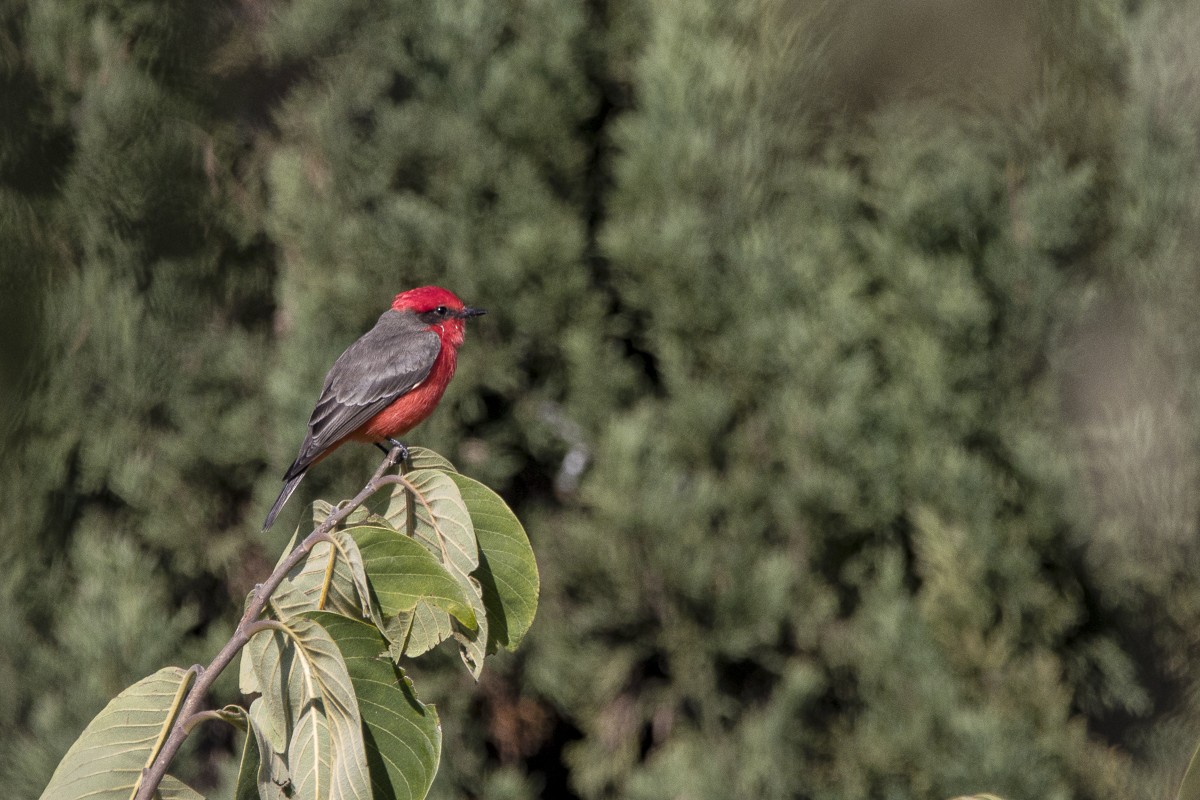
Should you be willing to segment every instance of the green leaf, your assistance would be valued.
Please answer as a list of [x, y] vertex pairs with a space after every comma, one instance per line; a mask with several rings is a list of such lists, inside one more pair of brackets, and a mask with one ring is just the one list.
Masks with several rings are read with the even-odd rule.
[[260, 800], [258, 781], [265, 741], [253, 728], [253, 724], [247, 717], [246, 722], [247, 730], [243, 745], [243, 750], [239, 765], [234, 791], [234, 800]]
[[[419, 498], [416, 504], [417, 522], [415, 537], [448, 566], [466, 575], [478, 565], [478, 549], [470, 516], [451, 474], [428, 469], [410, 471], [405, 477], [415, 488]], [[383, 515], [390, 525], [397, 531], [406, 531], [406, 486], [395, 485]], [[432, 520], [429, 513], [430, 508], [433, 513]]]
[[[419, 447], [409, 447], [409, 471], [427, 469], [450, 473], [457, 472], [456, 467], [445, 457], [430, 449]], [[312, 505], [312, 521], [314, 527], [321, 525], [337, 507], [324, 500], [315, 500]], [[371, 522], [372, 509], [368, 504], [354, 510], [341, 524], [345, 526], [366, 524]], [[293, 546], [299, 534], [299, 528], [293, 536]]]
[[[254, 669], [255, 660], [249, 657], [249, 653], [256, 640], [251, 639], [239, 654], [239, 688], [242, 694], [249, 695], [261, 694], [261, 690], [256, 673]], [[243, 606], [243, 610], [248, 607], [254, 595], [254, 590], [248, 594]]]
[[413, 470], [420, 469], [433, 469], [452, 473], [457, 471], [451, 462], [433, 450], [420, 447], [409, 447], [410, 465]]
[[[327, 518], [336, 508], [327, 501], [318, 499], [313, 502], [312, 507], [312, 522], [314, 528], [324, 523]], [[298, 536], [300, 532], [298, 528], [294, 537]]]
[[441, 610], [421, 600], [412, 611], [402, 612], [390, 620], [384, 631], [390, 643], [389, 649], [396, 662], [404, 655], [416, 657], [432, 649], [453, 634], [450, 617]]
[[[290, 587], [300, 594], [289, 598], [286, 591], [277, 590], [270, 601], [281, 617], [293, 616], [306, 610], [329, 610], [359, 618], [371, 618], [372, 612], [366, 574], [357, 543], [342, 530], [331, 534], [337, 543], [336, 547], [327, 542], [318, 542], [305, 559], [289, 575]], [[331, 559], [333, 567], [323, 608], [319, 605]]]
[[[463, 661], [476, 679], [482, 668], [488, 640], [488, 624], [480, 584], [472, 574], [479, 565], [479, 549], [470, 515], [451, 473], [430, 469], [420, 469], [409, 472], [406, 477], [416, 490], [418, 498], [415, 504], [416, 521], [414, 537], [441, 561], [456, 581], [469, 601], [478, 623], [474, 629], [455, 624], [453, 634], [458, 641]], [[382, 515], [398, 532], [407, 530], [406, 487], [397, 484]]]
[[[317, 499], [312, 506], [312, 520], [314, 529], [325, 522], [328, 516], [338, 508], [326, 501]], [[365, 505], [353, 510], [340, 524], [341, 528], [349, 525], [364, 524], [371, 521], [373, 514], [371, 509]]]
[[179, 780], [170, 775], [164, 775], [156, 791], [156, 797], [160, 800], [205, 800], [202, 795]]
[[[292, 796], [317, 800], [341, 793], [334, 788], [336, 779], [334, 775], [337, 757], [334, 753], [335, 744], [331, 721], [324, 712], [324, 706], [317, 701], [305, 705], [296, 723], [293, 735], [289, 743], [288, 760], [293, 775]], [[364, 796], [357, 793], [350, 796]]]
[[458, 473], [449, 476], [457, 485], [470, 514], [480, 553], [480, 563], [475, 575], [480, 583], [488, 618], [488, 653], [494, 652], [500, 647], [514, 649], [531, 625], [536, 612], [540, 588], [540, 581], [535, 557], [525, 531], [515, 515], [500, 496], [484, 485]]
[[270, 630], [256, 633], [241, 651], [240, 688], [243, 693], [261, 695], [250, 707], [250, 720], [270, 746], [272, 752], [283, 758], [291, 731], [290, 695], [288, 683], [292, 657], [286, 635], [281, 631]]
[[248, 710], [232, 704], [222, 710], [222, 718], [246, 732], [234, 792], [234, 800], [286, 800], [287, 792], [291, 791], [291, 783], [283, 754], [275, 752], [265, 737], [259, 724], [263, 706], [260, 698]]
[[[62, 759], [41, 796], [42, 800], [71, 800], [85, 797], [89, 800], [128, 800], [139, 776], [170, 717], [186, 671], [176, 667], [167, 667], [142, 680], [120, 693], [92, 720]], [[198, 794], [176, 780], [172, 779], [162, 785], [163, 797], [198, 798]]]
[[[296, 617], [283, 622], [300, 657], [293, 660], [292, 674], [299, 678], [304, 698], [303, 709], [293, 730], [293, 740], [289, 746], [289, 764], [296, 798], [370, 799], [369, 785], [360, 714], [350, 679], [340, 652], [324, 628], [307, 617]], [[293, 692], [296, 681], [288, 682]]]
[[251, 800], [256, 797], [266, 800], [284, 800], [291, 791], [291, 778], [286, 759], [286, 740], [277, 748], [269, 741], [265, 733], [267, 706], [260, 697], [251, 704], [247, 717], [249, 728], [246, 746], [255, 752], [253, 758], [249, 757], [244, 749], [243, 760], [239, 771], [236, 800]]
[[262, 653], [253, 650], [252, 657], [261, 659], [254, 669], [264, 693], [251, 709], [253, 722], [258, 723], [273, 753], [280, 753], [285, 746], [291, 782], [291, 797], [297, 800], [311, 798], [370, 799], [369, 782], [361, 721], [354, 692], [341, 653], [323, 628], [306, 615], [287, 618], [269, 631], [260, 632], [251, 639], [251, 645], [261, 638], [267, 643]]
[[356, 542], [371, 590], [384, 616], [389, 617], [413, 610], [420, 601], [448, 612], [469, 627], [477, 627], [477, 619], [468, 599], [460, 585], [438, 558], [419, 542], [388, 528], [363, 526], [350, 529], [344, 532]]
[[222, 708], [213, 712], [223, 721], [235, 727], [244, 732], [248, 730], [249, 723], [247, 716], [246, 709], [241, 706], [234, 704], [229, 704]]
[[440, 758], [441, 730], [435, 708], [419, 702], [409, 681], [387, 655], [388, 643], [374, 627], [348, 618], [323, 612], [314, 612], [309, 616], [320, 623], [335, 641], [343, 656], [359, 702], [364, 727], [374, 800], [419, 800], [425, 797], [434, 778]]
[[339, 530], [333, 535], [340, 548], [339, 553], [339, 562], [344, 561], [350, 570], [356, 593], [359, 599], [359, 610], [363, 619], [369, 619], [373, 616], [369, 583], [367, 578], [364, 561], [357, 542], [345, 530]]

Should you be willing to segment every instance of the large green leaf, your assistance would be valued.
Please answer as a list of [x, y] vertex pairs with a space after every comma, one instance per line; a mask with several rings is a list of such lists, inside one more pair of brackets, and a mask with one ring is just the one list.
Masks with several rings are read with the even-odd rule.
[[[409, 471], [424, 470], [432, 470], [449, 473], [458, 472], [453, 464], [435, 451], [419, 447], [410, 447]], [[352, 512], [340, 523], [342, 527], [373, 523], [383, 519], [390, 498], [385, 494], [382, 499], [374, 498]], [[323, 523], [336, 507], [324, 500], [316, 500], [313, 504], [312, 522], [314, 527]], [[298, 528], [292, 543], [301, 532]]]
[[[325, 713], [323, 703], [311, 702], [305, 705], [297, 721], [289, 744], [288, 759], [293, 782], [291, 787], [294, 797], [319, 799], [338, 795], [339, 790], [335, 787], [338, 781], [334, 773], [337, 767], [332, 721]], [[365, 748], [363, 754], [365, 760]]]
[[261, 726], [264, 705], [260, 697], [252, 703], [249, 710], [234, 705], [226, 706], [222, 711], [225, 720], [246, 732], [236, 781], [234, 787], [234, 800], [286, 800], [291, 790], [291, 781], [284, 755], [276, 750], [267, 740]]
[[224, 710], [226, 719], [246, 731], [237, 777], [234, 788], [234, 800], [284, 800], [290, 790], [290, 778], [283, 756], [275, 751], [263, 734], [258, 721], [261, 717], [263, 703], [260, 698], [251, 703], [250, 711], [237, 706], [226, 706]]
[[[488, 624], [480, 583], [472, 574], [479, 565], [479, 549], [470, 515], [451, 473], [433, 469], [416, 469], [406, 475], [420, 499], [414, 504], [416, 519], [414, 537], [441, 561], [462, 589], [474, 612], [478, 624], [474, 629], [455, 624], [453, 635], [458, 640], [464, 662], [475, 677], [481, 672], [488, 641]], [[397, 531], [407, 531], [407, 508], [406, 487], [397, 484], [382, 515]]]
[[453, 635], [450, 617], [441, 610], [421, 601], [410, 611], [403, 611], [390, 619], [384, 630], [390, 644], [390, 650], [394, 659], [398, 661], [403, 656], [415, 657], [423, 654]]
[[[42, 795], [42, 800], [128, 800], [143, 769], [170, 716], [186, 671], [176, 667], [167, 667], [142, 680], [120, 693], [92, 720], [62, 759]], [[192, 799], [201, 797], [176, 779], [162, 783], [161, 791], [164, 798]]]
[[277, 746], [272, 744], [265, 734], [269, 707], [260, 696], [251, 705], [247, 714], [248, 733], [237, 783], [237, 800], [251, 800], [256, 796], [262, 800], [285, 800], [291, 791], [292, 781], [286, 758], [287, 745], [285, 740]]
[[531, 625], [536, 611], [540, 588], [540, 581], [535, 557], [524, 528], [506, 503], [492, 490], [475, 480], [457, 473], [449, 476], [456, 484], [470, 514], [480, 553], [480, 563], [475, 575], [479, 580], [488, 617], [488, 652], [494, 652], [500, 647], [514, 649]]
[[[275, 591], [270, 605], [278, 618], [286, 619], [307, 611], [328, 610], [352, 617], [360, 617], [360, 604], [365, 605], [372, 621], [379, 627], [392, 627], [385, 620], [393, 620], [397, 615], [408, 616], [420, 604], [424, 617], [439, 615], [445, 618], [437, 627], [445, 631], [443, 636], [420, 650], [410, 650], [409, 655], [418, 655], [452, 634], [448, 613], [471, 629], [479, 625], [474, 611], [460, 584], [436, 556], [421, 543], [389, 528], [378, 525], [365, 525], [336, 532], [340, 547], [331, 549], [325, 542]], [[318, 606], [332, 552], [336, 554], [325, 608]], [[252, 679], [244, 689], [254, 686]]]
[[[297, 800], [309, 797], [334, 800], [369, 799], [370, 795], [360, 714], [350, 678], [340, 652], [325, 629], [308, 617], [295, 617], [284, 622], [301, 657], [293, 662], [293, 673], [300, 677], [305, 698], [309, 698], [297, 722], [290, 754], [300, 753], [315, 758], [311, 763], [301, 763], [288, 758]], [[304, 747], [296, 748], [297, 741], [303, 743]], [[313, 794], [305, 791], [311, 786]], [[320, 704], [310, 701], [319, 698]]]
[[[341, 521], [339, 527], [345, 527], [372, 522], [380, 522], [383, 518], [374, 512], [374, 505], [369, 503], [357, 508]], [[312, 507], [313, 511], [312, 519], [314, 528], [325, 522], [330, 513], [336, 510], [336, 507], [324, 500], [315, 500]]]
[[[364, 616], [352, 569], [347, 559], [342, 558], [338, 550], [326, 542], [319, 542], [305, 560], [301, 562], [280, 587], [273, 594], [270, 604], [275, 616], [285, 618], [310, 610], [331, 610], [358, 617]], [[320, 606], [320, 598], [325, 585], [326, 570], [332, 560], [332, 569], [324, 605]]]
[[388, 656], [386, 640], [373, 626], [326, 612], [314, 612], [309, 616], [320, 623], [336, 643], [343, 656], [358, 699], [364, 727], [374, 800], [421, 800], [427, 793], [435, 775], [440, 758], [441, 731], [435, 708], [419, 702], [409, 681]]
[[277, 630], [267, 630], [255, 634], [241, 651], [240, 688], [243, 693], [261, 695], [250, 707], [251, 721], [271, 748], [271, 752], [284, 760], [292, 726], [289, 678], [294, 653], [288, 642], [286, 634]]
[[414, 609], [420, 600], [444, 610], [469, 627], [476, 627], [478, 623], [470, 602], [462, 588], [440, 560], [422, 544], [396, 531], [383, 527], [362, 526], [345, 531], [357, 544], [370, 587], [383, 614], [388, 617]]
[[306, 615], [285, 618], [278, 628], [255, 634], [243, 655], [256, 660], [253, 671], [263, 696], [251, 707], [251, 721], [258, 725], [273, 755], [286, 752], [286, 767], [291, 783], [289, 796], [296, 800], [334, 798], [338, 800], [370, 800], [369, 782], [361, 720], [353, 688], [340, 652], [327, 632]]
[[278, 588], [272, 597], [271, 604], [281, 618], [287, 618], [308, 610], [329, 610], [360, 618], [372, 618], [373, 612], [370, 602], [370, 595], [361, 554], [356, 541], [342, 529], [331, 534], [337, 545], [322, 541], [316, 544], [305, 560], [289, 573], [287, 588]]
[[[417, 524], [414, 536], [452, 569], [468, 576], [478, 564], [478, 549], [470, 516], [451, 474], [432, 469], [416, 469], [404, 476], [413, 485], [422, 501], [416, 502]], [[395, 485], [383, 515], [390, 525], [398, 531], [406, 531], [406, 486]], [[431, 519], [429, 509], [434, 513]]]
[[234, 800], [260, 800], [257, 778], [260, 770], [261, 762], [261, 751], [253, 731], [248, 731], [243, 742], [243, 750], [239, 763], [239, 767], [234, 788]]
[[179, 780], [168, 774], [164, 776], [157, 789], [156, 794], [157, 800], [205, 800], [202, 795]]
[[[260, 800], [259, 777], [264, 755], [270, 756], [269, 747], [261, 735], [255, 730], [252, 722], [247, 718], [247, 729], [243, 744], [243, 750], [239, 764], [239, 768], [234, 788], [234, 800]], [[261, 699], [254, 701], [261, 703]]]
[[434, 469], [452, 473], [457, 471], [451, 462], [433, 450], [420, 447], [409, 447], [410, 466], [413, 470], [420, 469]]

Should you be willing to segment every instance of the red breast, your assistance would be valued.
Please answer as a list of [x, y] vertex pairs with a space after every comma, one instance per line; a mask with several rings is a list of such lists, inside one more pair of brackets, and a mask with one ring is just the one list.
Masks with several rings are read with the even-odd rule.
[[443, 347], [429, 375], [421, 384], [398, 398], [349, 437], [361, 441], [373, 442], [403, 435], [429, 416], [436, 407], [456, 369], [457, 359], [457, 345], [450, 345], [443, 338]]

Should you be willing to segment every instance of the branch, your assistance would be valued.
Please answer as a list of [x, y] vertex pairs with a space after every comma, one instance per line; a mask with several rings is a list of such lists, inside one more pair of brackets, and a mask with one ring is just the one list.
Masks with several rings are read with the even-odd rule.
[[151, 800], [164, 777], [170, 763], [178, 752], [189, 731], [189, 720], [201, 713], [199, 706], [211, 686], [236, 655], [261, 628], [261, 616], [270, 597], [290, 571], [304, 559], [318, 542], [328, 539], [331, 531], [379, 490], [393, 482], [383, 476], [399, 462], [402, 450], [394, 446], [364, 488], [346, 504], [335, 510], [298, 545], [275, 569], [267, 580], [257, 586], [244, 614], [228, 643], [222, 648], [207, 667], [193, 666], [196, 677], [165, 741], [153, 760], [142, 772], [140, 784], [133, 800]]

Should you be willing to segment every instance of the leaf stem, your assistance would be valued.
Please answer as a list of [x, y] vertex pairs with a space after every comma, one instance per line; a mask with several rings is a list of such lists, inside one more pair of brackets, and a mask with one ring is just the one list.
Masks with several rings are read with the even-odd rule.
[[329, 560], [327, 564], [320, 595], [318, 602], [318, 610], [325, 610], [331, 588], [338, 554], [348, 566], [351, 560], [342, 542], [335, 536], [326, 533], [325, 539], [330, 545]]
[[399, 462], [401, 448], [393, 447], [363, 489], [349, 502], [333, 511], [284, 559], [278, 564], [266, 581], [256, 587], [244, 614], [231, 637], [207, 667], [194, 666], [189, 672], [196, 676], [180, 708], [177, 704], [170, 733], [153, 759], [143, 770], [133, 800], [151, 800], [189, 732], [188, 722], [201, 711], [199, 707], [212, 684], [254, 634], [265, 628], [260, 618], [271, 596], [285, 578], [309, 553], [317, 542], [328, 540], [330, 532], [381, 488], [394, 482], [385, 478], [385, 474]]
[[329, 555], [318, 601], [317, 608], [324, 611], [326, 605], [334, 573], [339, 548], [331, 543], [329, 549]]

